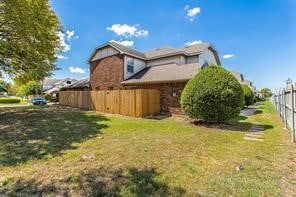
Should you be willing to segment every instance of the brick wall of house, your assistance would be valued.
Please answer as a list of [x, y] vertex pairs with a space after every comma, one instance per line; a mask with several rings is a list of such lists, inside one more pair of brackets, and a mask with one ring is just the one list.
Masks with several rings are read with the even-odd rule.
[[117, 90], [122, 88], [121, 82], [123, 81], [124, 65], [123, 55], [113, 55], [115, 56], [106, 57], [106, 58], [91, 62], [90, 65], [90, 89], [93, 90], [107, 90], [112, 89]]
[[[181, 110], [180, 101], [180, 97], [183, 90], [186, 84], [185, 82], [181, 83], [169, 83], [153, 84], [149, 84], [130, 86], [133, 88], [154, 89], [158, 89], [160, 92], [160, 103], [161, 111], [167, 113], [178, 114], [182, 114]], [[129, 86], [125, 87], [128, 88], [128, 87]]]

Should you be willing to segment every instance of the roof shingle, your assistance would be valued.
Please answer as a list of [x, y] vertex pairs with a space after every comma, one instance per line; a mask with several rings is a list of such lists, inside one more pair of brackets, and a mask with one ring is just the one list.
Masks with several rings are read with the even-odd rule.
[[190, 64], [177, 65], [179, 64], [172, 63], [172, 64], [161, 65], [157, 66], [149, 67], [144, 68], [143, 70], [134, 75], [130, 78], [122, 82], [122, 84], [127, 85], [136, 84], [147, 83], [151, 83], [178, 82], [186, 81], [190, 80], [195, 74], [197, 74], [200, 69], [200, 65], [196, 63]]

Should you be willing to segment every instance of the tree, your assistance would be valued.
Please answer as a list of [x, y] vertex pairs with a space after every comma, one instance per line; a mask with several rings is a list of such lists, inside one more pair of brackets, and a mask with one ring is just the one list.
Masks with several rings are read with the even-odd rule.
[[55, 54], [61, 49], [60, 40], [58, 34], [60, 30], [60, 24], [58, 19], [54, 12], [51, 9], [47, 0], [0, 0], [0, 71], [4, 72], [10, 75], [11, 78], [24, 78], [27, 80], [35, 80], [39, 81], [44, 79], [44, 77], [48, 76], [57, 68], [55, 64], [56, 60]]
[[41, 83], [34, 81], [29, 81], [28, 83], [22, 86], [19, 86], [18, 90], [17, 91], [17, 95], [22, 97], [25, 96], [38, 94], [42, 94], [42, 87]]
[[9, 88], [10, 84], [5, 81], [0, 79], [0, 92], [3, 91], [7, 92]]
[[264, 88], [260, 90], [260, 93], [263, 98], [264, 100], [265, 98], [265, 100], [269, 98], [273, 95], [270, 89], [268, 88]]
[[247, 105], [248, 106], [253, 104], [255, 99], [255, 95], [251, 88], [247, 85], [246, 84], [242, 84], [243, 92], [244, 90], [245, 101], [245, 105]]
[[209, 122], [224, 122], [236, 117], [239, 113], [244, 103], [244, 94], [242, 88], [240, 84], [232, 74], [228, 71], [220, 66], [213, 66], [213, 65], [203, 69], [194, 77], [188, 82], [183, 91], [181, 97], [181, 105], [182, 109], [189, 117], [194, 118], [203, 119]]

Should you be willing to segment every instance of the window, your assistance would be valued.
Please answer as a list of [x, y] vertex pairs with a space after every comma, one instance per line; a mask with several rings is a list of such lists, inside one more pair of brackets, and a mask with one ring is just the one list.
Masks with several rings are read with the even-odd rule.
[[127, 62], [127, 72], [132, 73], [134, 73], [134, 59], [128, 59]]

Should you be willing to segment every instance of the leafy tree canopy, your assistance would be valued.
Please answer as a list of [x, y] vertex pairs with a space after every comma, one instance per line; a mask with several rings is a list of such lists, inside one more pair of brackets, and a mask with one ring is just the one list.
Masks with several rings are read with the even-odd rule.
[[270, 89], [268, 88], [264, 88], [260, 90], [260, 93], [264, 99], [265, 99], [269, 98], [273, 95]]
[[25, 96], [38, 94], [42, 94], [42, 84], [38, 82], [34, 81], [30, 81], [24, 85], [18, 87], [17, 91], [17, 95], [20, 96]]
[[1, 79], [0, 80], [0, 92], [3, 91], [8, 91], [8, 89], [10, 85], [10, 84], [5, 81]]
[[47, 0], [0, 0], [0, 71], [8, 74], [12, 78], [21, 78], [27, 80], [35, 80], [39, 81], [44, 79], [44, 77], [48, 76], [57, 68], [55, 64], [56, 60], [56, 53], [61, 50], [60, 40], [58, 34], [61, 28], [58, 18], [51, 9]]

